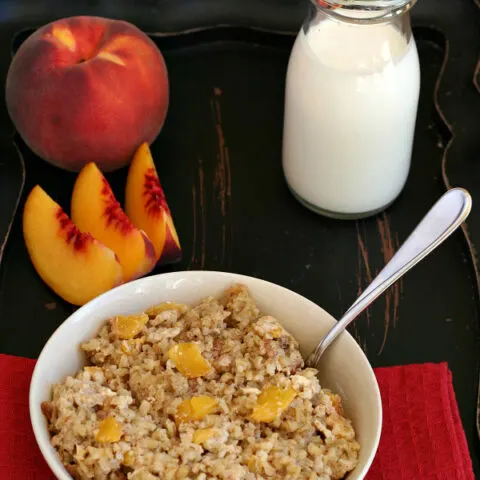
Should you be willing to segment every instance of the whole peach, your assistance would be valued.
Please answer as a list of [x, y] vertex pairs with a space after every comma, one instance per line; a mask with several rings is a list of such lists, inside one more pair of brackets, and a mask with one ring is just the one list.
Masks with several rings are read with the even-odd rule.
[[132, 158], [138, 146], [143, 142], [151, 143], [160, 132], [166, 116], [169, 100], [169, 86], [167, 69], [162, 54], [148, 36], [132, 24], [122, 21], [98, 17], [81, 16], [57, 20], [38, 29], [19, 48], [10, 65], [6, 83], [6, 103], [11, 118], [18, 132], [30, 149], [46, 161], [70, 171], [79, 171], [86, 163], [95, 162], [102, 171], [111, 171], [126, 165]]

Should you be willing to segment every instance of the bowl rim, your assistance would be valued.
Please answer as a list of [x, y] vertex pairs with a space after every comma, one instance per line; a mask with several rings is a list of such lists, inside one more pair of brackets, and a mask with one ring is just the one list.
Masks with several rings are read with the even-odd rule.
[[[279, 289], [303, 302], [322, 311], [335, 321], [338, 321], [329, 312], [311, 300], [296, 292], [276, 283], [256, 277], [237, 273], [217, 270], [181, 270], [177, 271], [161, 273], [137, 279], [118, 286], [103, 293], [81, 306], [70, 315], [58, 326], [45, 343], [36, 361], [29, 387], [29, 412], [30, 420], [36, 442], [46, 462], [53, 473], [60, 480], [71, 480], [71, 475], [65, 475], [60, 458], [57, 454], [54, 456], [45, 443], [40, 440], [40, 432], [44, 430], [45, 421], [37, 404], [37, 400], [34, 396], [39, 381], [38, 379], [43, 357], [55, 339], [66, 326], [74, 322], [77, 317], [81, 317], [84, 311], [102, 303], [106, 297], [117, 294], [123, 290], [132, 289], [139, 286], [143, 283], [155, 282], [159, 278], [183, 276], [223, 277], [240, 282], [244, 279], [254, 283], [262, 284], [269, 288]], [[372, 448], [368, 458], [358, 475], [358, 479], [363, 479], [369, 470], [378, 450], [383, 424], [383, 411], [380, 391], [377, 379], [368, 358], [356, 340], [346, 329], [342, 334], [349, 337], [353, 345], [364, 359], [373, 380], [376, 403], [374, 407], [378, 413], [378, 419]]]

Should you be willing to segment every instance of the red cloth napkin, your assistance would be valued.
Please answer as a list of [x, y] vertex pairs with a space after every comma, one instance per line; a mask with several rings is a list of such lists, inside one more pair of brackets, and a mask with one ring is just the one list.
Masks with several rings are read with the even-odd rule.
[[4, 355], [0, 354], [0, 480], [47, 480], [56, 479], [48, 467], [36, 443], [30, 421], [28, 401], [30, 379], [35, 365], [35, 360], [24, 358]]
[[[377, 454], [366, 480], [473, 480], [474, 476], [468, 448], [460, 418], [451, 379], [451, 374], [446, 363], [380, 368], [375, 370], [382, 395], [384, 414], [382, 438]], [[36, 444], [31, 427], [28, 408], [28, 392], [31, 375], [35, 364], [34, 360], [0, 354], [0, 480], [49, 480], [54, 479]]]
[[474, 480], [471, 460], [457, 405], [452, 382], [452, 375], [446, 363], [434, 364], [429, 363], [374, 369], [382, 395], [383, 413], [383, 425], [382, 436], [375, 460], [367, 476], [367, 480]]

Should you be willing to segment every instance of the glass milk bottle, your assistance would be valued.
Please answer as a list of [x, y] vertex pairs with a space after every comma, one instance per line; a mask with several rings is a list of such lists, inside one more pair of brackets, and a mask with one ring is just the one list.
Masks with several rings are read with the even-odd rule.
[[289, 61], [286, 84], [283, 144], [283, 169], [289, 187], [297, 199], [310, 209], [330, 217], [352, 219], [370, 216], [384, 209], [394, 201], [404, 187], [409, 171], [419, 95], [420, 73], [416, 44], [412, 34], [409, 11], [414, 2], [402, 0], [338, 0], [334, 3], [329, 0], [311, 0], [310, 13], [296, 39]]

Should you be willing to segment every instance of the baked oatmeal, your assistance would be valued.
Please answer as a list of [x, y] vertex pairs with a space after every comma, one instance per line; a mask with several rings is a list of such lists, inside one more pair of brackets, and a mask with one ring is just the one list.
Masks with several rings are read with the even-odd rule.
[[51, 442], [74, 479], [144, 480], [165, 479], [316, 479], [321, 480], [340, 479], [357, 466], [359, 447], [351, 421], [344, 417], [340, 396], [321, 388], [314, 369], [306, 368], [295, 340], [274, 318], [259, 312], [245, 285], [237, 285], [225, 291], [220, 299], [208, 298], [193, 307], [165, 302], [137, 315], [115, 317], [108, 320], [95, 337], [80, 346], [88, 358], [88, 366], [53, 387], [52, 400], [41, 405], [51, 431]]

